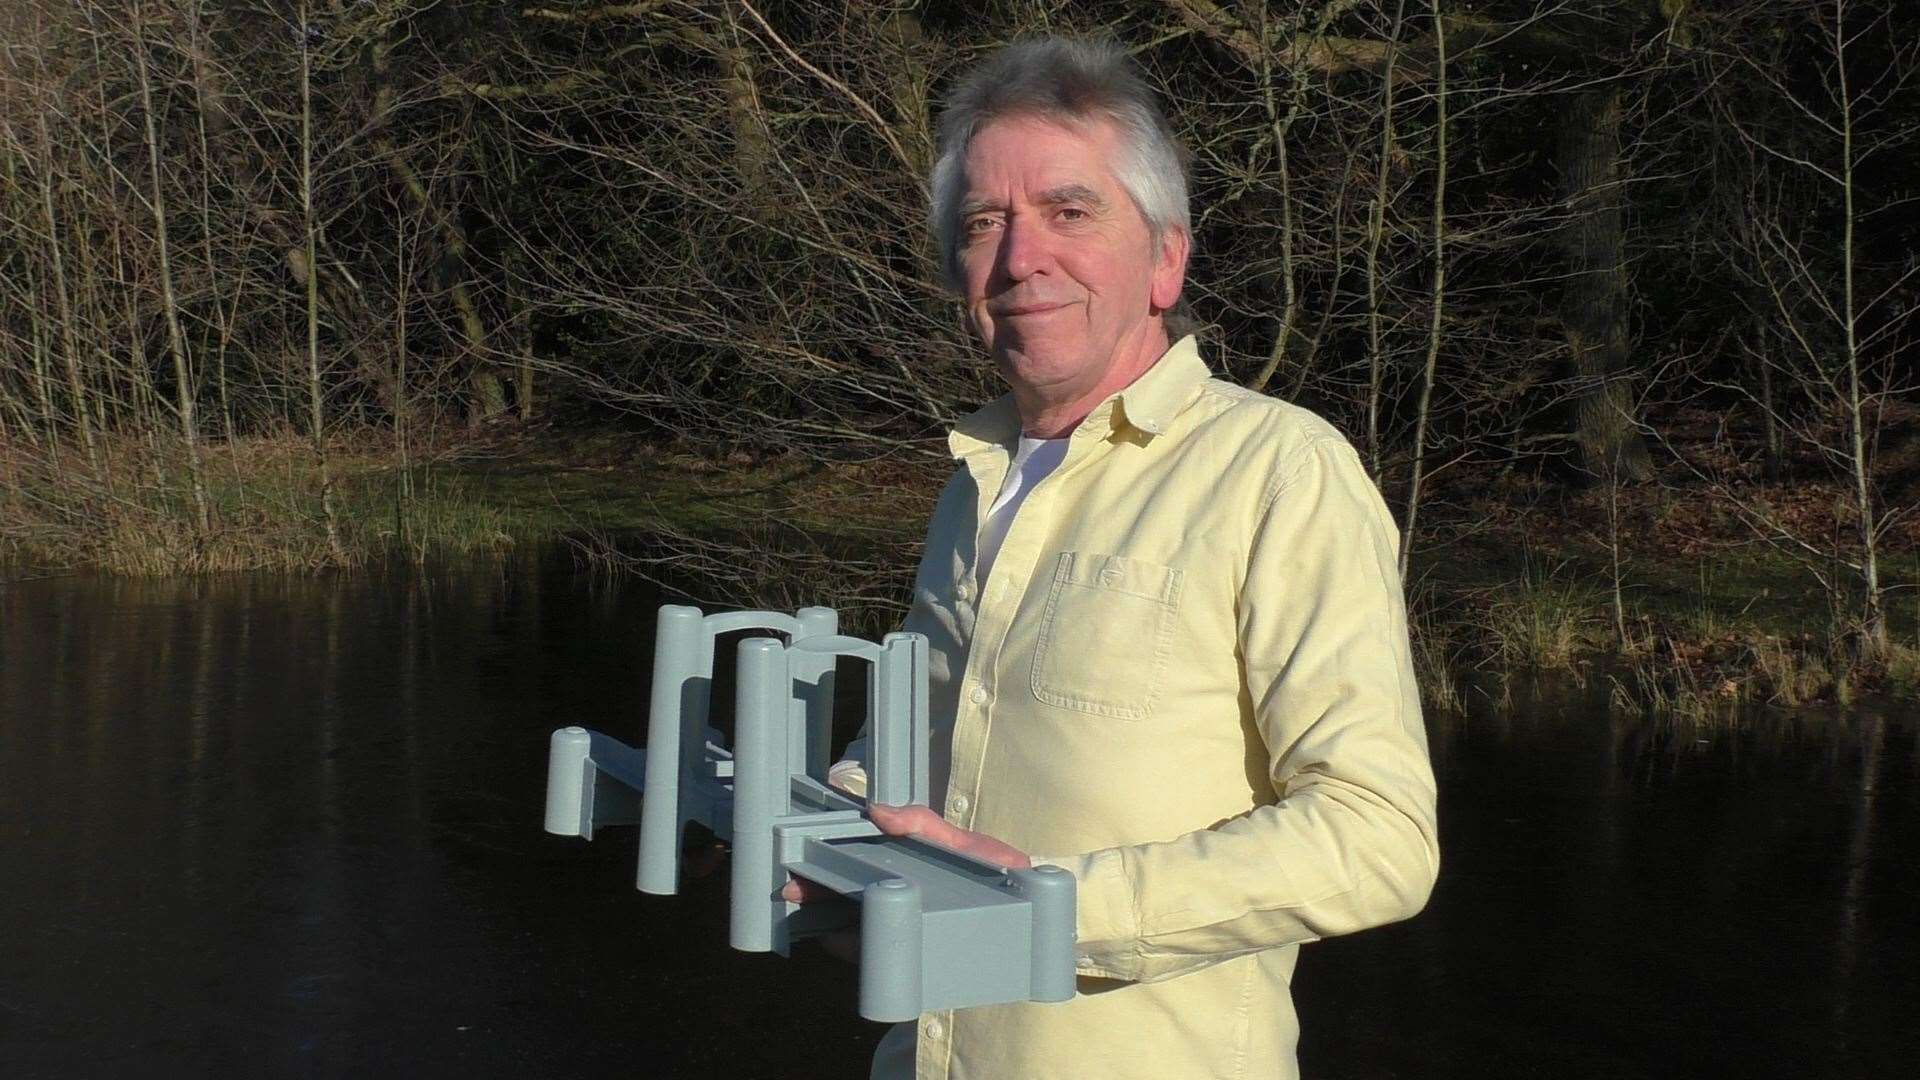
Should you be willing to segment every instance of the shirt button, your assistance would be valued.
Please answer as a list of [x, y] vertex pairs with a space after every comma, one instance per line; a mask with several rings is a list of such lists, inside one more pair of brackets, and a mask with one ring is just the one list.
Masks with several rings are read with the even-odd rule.
[[1092, 968], [1093, 964], [1092, 957], [1084, 955], [1080, 955], [1075, 958], [1076, 967], [1082, 969]]
[[942, 1038], [944, 1034], [944, 1024], [936, 1017], [928, 1019], [925, 1025], [925, 1032], [930, 1039], [937, 1040]]
[[975, 686], [970, 694], [970, 700], [975, 704], [984, 704], [988, 699], [989, 695], [987, 690], [983, 687], [979, 686]]
[[953, 797], [951, 804], [954, 813], [964, 815], [968, 810], [970, 806], [970, 802], [967, 796], [962, 793]]

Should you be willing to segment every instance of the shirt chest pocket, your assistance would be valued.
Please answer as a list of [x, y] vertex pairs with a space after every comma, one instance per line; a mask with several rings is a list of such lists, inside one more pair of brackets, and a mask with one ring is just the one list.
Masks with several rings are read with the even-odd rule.
[[1145, 720], [1152, 715], [1171, 645], [1183, 576], [1179, 569], [1137, 559], [1083, 552], [1063, 552], [1059, 557], [1045, 607], [1032, 665], [1032, 691], [1038, 700], [1051, 706], [1125, 720]]

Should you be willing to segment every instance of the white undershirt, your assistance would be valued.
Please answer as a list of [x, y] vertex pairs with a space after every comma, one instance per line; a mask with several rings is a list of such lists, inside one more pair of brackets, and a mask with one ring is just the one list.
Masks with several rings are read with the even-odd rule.
[[1037, 439], [1022, 435], [999, 494], [989, 509], [987, 519], [979, 537], [975, 576], [977, 587], [983, 588], [1000, 547], [1019, 508], [1030, 491], [1063, 462], [1069, 442], [1069, 438]]
[[[988, 512], [988, 517], [979, 539], [975, 575], [977, 585], [983, 588], [992, 564], [1018, 510], [1028, 493], [1063, 462], [1070, 439], [1066, 438], [1050, 439], [1035, 439], [1022, 435], [999, 493]], [[854, 790], [856, 776], [863, 779], [864, 763], [855, 759], [842, 759], [829, 768], [828, 783], [843, 790]]]

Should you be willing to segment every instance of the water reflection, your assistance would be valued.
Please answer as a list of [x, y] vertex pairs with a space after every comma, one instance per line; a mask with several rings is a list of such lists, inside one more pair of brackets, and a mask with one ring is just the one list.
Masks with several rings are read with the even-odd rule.
[[1302, 960], [1303, 1060], [1315, 1076], [1876, 1076], [1905, 1071], [1920, 1043], [1902, 1011], [1920, 950], [1920, 928], [1912, 914], [1918, 876], [1903, 856], [1920, 837], [1915, 795], [1915, 725], [1905, 716], [1769, 717], [1732, 729], [1602, 717], [1571, 702], [1542, 701], [1509, 723], [1482, 718], [1434, 727], [1442, 787], [1443, 875], [1427, 913], [1410, 924], [1312, 947]]
[[[424, 574], [185, 581], [48, 580], [0, 588], [0, 971], [0, 1057], [5, 1075], [454, 1075], [859, 1076], [876, 1029], [855, 1017], [851, 972], [818, 955], [784, 961], [728, 951], [717, 882], [668, 900], [635, 894], [630, 837], [583, 845], [539, 833], [546, 733], [569, 722], [637, 734], [646, 695], [654, 591], [576, 576], [562, 553]], [[1608, 718], [1590, 702], [1541, 700], [1516, 715], [1433, 726], [1447, 862], [1428, 913], [1411, 923], [1308, 948], [1297, 979], [1307, 1076], [1866, 1076], [1901, 1070], [1920, 1047], [1899, 1007], [1920, 960], [1914, 908], [1920, 742], [1906, 716], [1771, 718], [1733, 730]]]

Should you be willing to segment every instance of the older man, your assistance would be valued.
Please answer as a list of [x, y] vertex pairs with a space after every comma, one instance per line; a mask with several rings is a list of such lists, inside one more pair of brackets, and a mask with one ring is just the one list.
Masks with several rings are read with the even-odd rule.
[[[933, 177], [933, 226], [971, 323], [1012, 392], [961, 422], [949, 440], [961, 466], [937, 503], [906, 626], [931, 639], [935, 808], [874, 812], [885, 829], [928, 837], [1013, 866], [1050, 862], [1077, 877], [1080, 995], [1064, 1005], [1020, 1004], [930, 1014], [888, 1033], [875, 1059], [875, 1076], [931, 1079], [1294, 1077], [1297, 1028], [1288, 986], [1300, 943], [1404, 918], [1422, 908], [1437, 873], [1434, 796], [1396, 571], [1397, 529], [1347, 441], [1313, 414], [1211, 378], [1193, 337], [1170, 342], [1165, 318], [1181, 294], [1191, 237], [1179, 151], [1152, 95], [1118, 49], [1083, 42], [1041, 39], [1003, 49], [953, 92]], [[843, 762], [836, 775], [857, 790], [857, 767]]]

